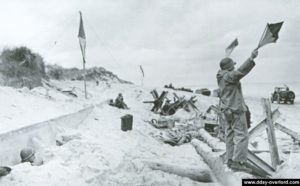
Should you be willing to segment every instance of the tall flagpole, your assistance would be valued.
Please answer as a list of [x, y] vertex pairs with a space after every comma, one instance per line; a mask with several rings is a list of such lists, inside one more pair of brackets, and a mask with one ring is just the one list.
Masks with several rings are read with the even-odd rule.
[[84, 83], [85, 97], [87, 100], [87, 92], [86, 85], [86, 81], [85, 74], [86, 76], [85, 62], [86, 64], [85, 56], [86, 40], [86, 38], [84, 30], [82, 16], [82, 14], [79, 10], [80, 18], [79, 32], [78, 34], [79, 42], [82, 54], [83, 62], [83, 77]]
[[143, 79], [144, 79], [143, 75], [141, 75], [141, 86], [143, 86]]
[[83, 56], [83, 73], [84, 87], [85, 95], [85, 99], [87, 99], [87, 94], [86, 81], [85, 75], [86, 73], [85, 65], [86, 61], [85, 63], [85, 59]]
[[143, 86], [144, 72], [142, 66], [140, 64], [141, 76], [141, 86]]

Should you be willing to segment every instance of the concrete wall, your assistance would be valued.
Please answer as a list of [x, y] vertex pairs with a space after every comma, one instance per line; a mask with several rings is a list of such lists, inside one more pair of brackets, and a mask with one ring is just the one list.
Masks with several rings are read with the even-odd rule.
[[79, 124], [81, 124], [86, 117], [90, 114], [94, 107], [90, 106], [90, 107], [86, 108], [74, 113], [65, 115], [42, 122], [34, 124], [12, 131], [6, 133], [0, 134], [0, 166], [9, 166], [17, 164], [21, 162], [20, 155], [20, 151], [25, 147], [30, 147], [36, 150], [47, 146], [56, 144], [56, 135], [59, 127], [68, 128], [77, 128]]

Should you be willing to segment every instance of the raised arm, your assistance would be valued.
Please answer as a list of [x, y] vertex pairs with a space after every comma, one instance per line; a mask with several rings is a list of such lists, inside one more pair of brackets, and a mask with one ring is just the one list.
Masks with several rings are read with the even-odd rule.
[[224, 77], [225, 81], [229, 82], [230, 83], [235, 83], [237, 82], [249, 73], [255, 65], [254, 58], [256, 58], [258, 54], [257, 50], [254, 50], [252, 53], [250, 58], [249, 58], [236, 70], [231, 71], [227, 73]]

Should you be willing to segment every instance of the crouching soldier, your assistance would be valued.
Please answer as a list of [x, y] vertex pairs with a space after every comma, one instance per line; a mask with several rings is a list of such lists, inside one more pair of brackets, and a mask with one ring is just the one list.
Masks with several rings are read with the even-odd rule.
[[32, 166], [38, 166], [43, 164], [43, 160], [41, 158], [37, 158], [35, 155], [35, 153], [33, 149], [29, 148], [25, 148], [21, 150], [20, 155], [21, 159], [21, 163], [29, 162]]
[[124, 101], [123, 97], [121, 93], [120, 92], [118, 96], [115, 100], [115, 101], [114, 105], [119, 108], [124, 109], [128, 109], [128, 107], [124, 102]]

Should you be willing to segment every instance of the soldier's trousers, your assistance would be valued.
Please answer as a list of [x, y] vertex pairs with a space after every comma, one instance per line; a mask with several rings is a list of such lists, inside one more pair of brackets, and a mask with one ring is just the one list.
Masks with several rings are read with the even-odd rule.
[[226, 150], [227, 160], [231, 159], [232, 160], [236, 162], [246, 162], [247, 160], [248, 144], [249, 139], [248, 138], [248, 130], [247, 126], [246, 113], [244, 112], [234, 113], [229, 110], [229, 113], [224, 112], [224, 117], [226, 121], [225, 127], [226, 143]]

